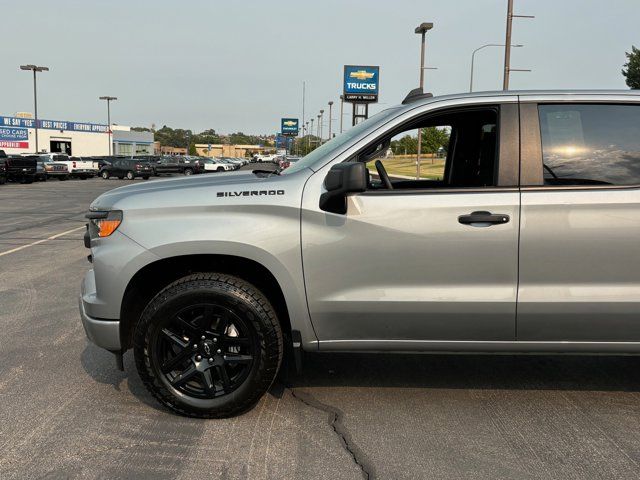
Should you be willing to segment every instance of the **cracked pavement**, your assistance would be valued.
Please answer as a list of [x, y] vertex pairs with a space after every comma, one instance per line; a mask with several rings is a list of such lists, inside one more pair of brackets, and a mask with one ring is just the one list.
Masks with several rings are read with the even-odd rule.
[[[303, 375], [277, 383], [250, 412], [232, 419], [205, 421], [172, 416], [147, 393], [137, 375], [130, 351], [125, 357], [125, 372], [118, 372], [112, 355], [91, 345], [84, 337], [77, 310], [78, 283], [88, 266], [81, 229], [0, 257], [0, 478], [147, 478], [300, 479], [425, 478], [450, 479], [529, 479], [640, 478], [640, 359], [634, 357], [397, 355], [306, 355]], [[84, 225], [82, 214], [95, 195], [126, 182], [95, 180], [0, 186], [0, 254]]]

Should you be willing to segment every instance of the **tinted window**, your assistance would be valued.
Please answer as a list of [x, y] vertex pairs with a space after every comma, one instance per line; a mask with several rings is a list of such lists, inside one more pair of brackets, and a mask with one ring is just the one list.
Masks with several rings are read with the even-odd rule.
[[539, 112], [542, 140], [544, 179], [545, 185], [623, 185], [640, 184], [640, 105], [588, 105], [539, 105]]

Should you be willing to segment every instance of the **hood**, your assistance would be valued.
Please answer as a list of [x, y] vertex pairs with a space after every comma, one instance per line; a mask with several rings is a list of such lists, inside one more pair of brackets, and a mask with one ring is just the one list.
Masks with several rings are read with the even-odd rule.
[[250, 171], [239, 171], [220, 174], [204, 174], [182, 177], [148, 181], [120, 187], [102, 194], [91, 203], [90, 209], [96, 211], [112, 209], [116, 204], [123, 204], [123, 208], [132, 203], [149, 201], [157, 205], [158, 203], [169, 204], [190, 198], [195, 200], [202, 195], [210, 196], [211, 192], [216, 190], [216, 186], [225, 191], [233, 188], [238, 189], [256, 189], [275, 188], [287, 178], [290, 182], [292, 175], [284, 176], [273, 175], [261, 177], [254, 174]]

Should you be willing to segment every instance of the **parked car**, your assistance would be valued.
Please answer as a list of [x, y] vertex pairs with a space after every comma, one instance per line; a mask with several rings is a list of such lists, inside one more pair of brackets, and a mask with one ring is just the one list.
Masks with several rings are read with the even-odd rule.
[[197, 161], [202, 167], [204, 173], [211, 172], [219, 172], [230, 171], [235, 169], [234, 165], [224, 162], [219, 159], [215, 158], [202, 158]]
[[177, 156], [164, 156], [155, 164], [155, 170], [157, 174], [178, 173], [189, 175], [201, 173], [202, 168], [200, 166], [196, 161], [192, 161], [183, 157]]
[[0, 150], [0, 185], [5, 184], [7, 179], [6, 178], [5, 164], [5, 160], [7, 156], [4, 150]]
[[[483, 352], [617, 354], [640, 354], [640, 94], [633, 92], [487, 92], [436, 97], [412, 91], [400, 106], [386, 109], [331, 140], [278, 175], [260, 170], [234, 175], [203, 176], [192, 180], [159, 182], [154, 189], [130, 186], [107, 192], [91, 203], [85, 245], [91, 248], [93, 263], [82, 284], [80, 314], [89, 339], [118, 356], [133, 347], [136, 367], [145, 386], [158, 401], [180, 414], [209, 418], [233, 415], [252, 407], [273, 383], [286, 353], [299, 366], [303, 351], [338, 352]], [[431, 127], [448, 132], [448, 148], [437, 175], [415, 179], [395, 172], [394, 158], [386, 158], [391, 140]]]
[[273, 163], [274, 161], [278, 156], [279, 155], [273, 154], [255, 154], [253, 158], [255, 162], [262, 163], [262, 162], [266, 162]]
[[57, 178], [62, 181], [69, 179], [69, 172], [68, 167], [66, 162], [59, 162], [53, 161], [51, 156], [46, 154], [42, 155], [38, 155], [38, 160], [37, 158], [38, 165], [41, 165], [43, 171], [46, 179], [51, 178]]
[[14, 155], [7, 156], [3, 150], [0, 156], [0, 169], [4, 173], [3, 177], [5, 180], [16, 181], [23, 183], [31, 183], [35, 180], [37, 173], [37, 156], [33, 155], [26, 156]]
[[47, 153], [43, 154], [39, 154], [40, 159], [47, 157], [53, 162], [66, 164], [69, 172], [69, 177], [79, 178], [83, 180], [89, 178], [91, 178], [97, 175], [99, 171], [98, 162], [91, 159], [84, 159], [80, 157], [70, 157], [66, 154], [54, 153]]
[[104, 165], [100, 171], [100, 175], [103, 179], [107, 180], [112, 177], [116, 177], [120, 179], [124, 179], [133, 180], [138, 177], [148, 180], [154, 173], [152, 168], [149, 162], [142, 161], [134, 159], [117, 159], [109, 165]]
[[227, 165], [232, 168], [229, 169], [231, 170], [237, 170], [241, 168], [241, 166], [239, 163], [230, 161], [229, 159], [220, 157], [219, 159], [218, 157], [218, 161]]
[[280, 159], [278, 165], [281, 171], [287, 168], [288, 168], [293, 164], [300, 160], [300, 157], [289, 156], [283, 157], [285, 158]]
[[236, 165], [237, 169], [240, 169], [244, 164], [243, 160], [235, 158], [229, 157], [222, 157], [220, 158], [234, 165]]

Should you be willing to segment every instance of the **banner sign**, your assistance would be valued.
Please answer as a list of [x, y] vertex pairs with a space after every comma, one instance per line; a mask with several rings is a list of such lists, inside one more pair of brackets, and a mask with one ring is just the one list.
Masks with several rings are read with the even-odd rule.
[[281, 134], [284, 135], [297, 136], [299, 131], [299, 120], [296, 118], [281, 118]]
[[361, 102], [365, 103], [378, 101], [379, 87], [379, 66], [363, 66], [345, 65], [344, 70], [343, 93], [345, 101], [354, 102]]
[[[108, 133], [107, 125], [87, 123], [49, 120], [38, 120], [38, 128], [41, 129], [55, 130], [72, 131], [92, 133]], [[0, 116], [0, 128], [5, 127], [35, 128], [35, 120], [33, 119], [16, 117], [6, 117]]]
[[0, 127], [0, 148], [28, 148], [29, 144], [28, 139], [28, 128], [12, 127]]

